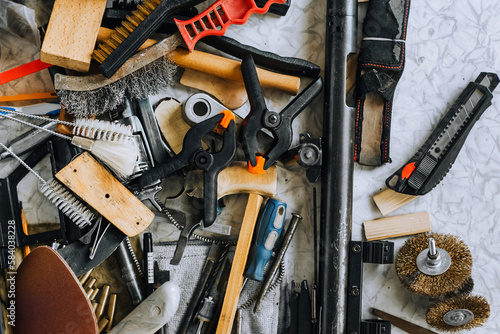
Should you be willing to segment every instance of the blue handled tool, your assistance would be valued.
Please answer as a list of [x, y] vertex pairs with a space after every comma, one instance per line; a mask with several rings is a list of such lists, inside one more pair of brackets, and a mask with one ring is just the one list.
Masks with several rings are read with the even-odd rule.
[[264, 268], [271, 257], [274, 246], [280, 235], [283, 228], [286, 211], [286, 204], [276, 199], [269, 199], [266, 204], [264, 210], [256, 228], [251, 251], [247, 263], [247, 268], [244, 276], [253, 280], [262, 281]]

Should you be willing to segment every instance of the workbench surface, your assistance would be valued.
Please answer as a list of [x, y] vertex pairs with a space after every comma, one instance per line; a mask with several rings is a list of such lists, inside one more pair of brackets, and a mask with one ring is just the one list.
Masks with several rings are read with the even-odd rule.
[[[352, 240], [363, 240], [362, 222], [382, 217], [371, 197], [385, 189], [385, 179], [404, 164], [422, 145], [443, 115], [470, 81], [474, 81], [480, 72], [500, 72], [500, 3], [496, 1], [452, 0], [439, 1], [421, 0], [411, 2], [406, 45], [406, 67], [396, 90], [393, 106], [391, 145], [392, 162], [378, 168], [355, 165], [354, 182]], [[470, 333], [500, 333], [500, 265], [500, 229], [497, 225], [500, 215], [500, 102], [499, 93], [495, 91], [493, 102], [473, 128], [459, 156], [448, 174], [440, 184], [428, 194], [415, 200], [390, 215], [398, 215], [427, 211], [430, 215], [433, 232], [456, 234], [469, 246], [474, 260], [472, 275], [475, 285], [473, 293], [485, 296], [491, 307], [491, 316], [485, 325]], [[227, 35], [247, 44], [285, 56], [293, 56], [306, 59], [324, 67], [324, 54], [326, 1], [304, 0], [293, 0], [287, 16], [282, 18], [274, 15], [252, 16], [244, 26], [233, 26], [228, 29]], [[430, 302], [427, 298], [416, 296], [403, 287], [398, 279], [393, 265], [365, 265], [363, 285], [363, 318], [373, 318], [368, 309], [375, 307], [419, 325], [426, 327], [425, 314]], [[288, 203], [289, 212], [298, 212], [305, 217], [287, 255], [287, 282], [306, 280], [312, 283], [313, 241], [312, 187], [317, 188], [319, 202], [321, 183], [307, 183], [302, 175], [280, 183], [282, 199]], [[298, 133], [307, 132], [314, 137], [322, 136], [323, 94], [312, 105], [299, 115], [294, 124], [294, 144], [298, 144]], [[268, 89], [264, 89], [269, 110], [281, 110], [291, 97]], [[165, 90], [165, 96], [173, 96], [182, 102], [195, 91], [176, 85]], [[13, 125], [0, 120], [0, 138], [16, 137], [5, 131]], [[364, 16], [367, 3], [359, 3], [359, 22]], [[394, 238], [396, 252], [402, 246], [406, 238]], [[405, 333], [394, 326], [393, 333]], [[301, 86], [305, 87], [310, 80], [304, 79]]]

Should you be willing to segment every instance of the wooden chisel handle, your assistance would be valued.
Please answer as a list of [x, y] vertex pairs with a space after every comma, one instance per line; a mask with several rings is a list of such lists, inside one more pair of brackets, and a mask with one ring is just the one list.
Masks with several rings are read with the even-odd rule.
[[427, 329], [409, 322], [400, 318], [394, 316], [387, 313], [374, 308], [371, 312], [376, 316], [384, 320], [389, 321], [393, 325], [409, 333], [416, 334], [438, 334], [435, 332]]

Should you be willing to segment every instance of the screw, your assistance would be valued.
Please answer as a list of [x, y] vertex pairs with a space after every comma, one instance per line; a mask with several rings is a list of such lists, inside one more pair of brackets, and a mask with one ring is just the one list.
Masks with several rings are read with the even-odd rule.
[[361, 246], [359, 245], [354, 245], [352, 249], [353, 252], [358, 253], [361, 251]]

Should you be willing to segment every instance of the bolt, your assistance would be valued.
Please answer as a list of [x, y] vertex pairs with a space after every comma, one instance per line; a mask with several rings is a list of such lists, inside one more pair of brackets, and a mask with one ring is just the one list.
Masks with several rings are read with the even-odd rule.
[[358, 296], [360, 295], [360, 291], [358, 287], [352, 287], [350, 292], [352, 296]]
[[268, 118], [268, 122], [272, 124], [276, 124], [278, 122], [278, 118], [277, 115], [273, 115], [275, 114], [271, 115]]
[[358, 253], [361, 251], [361, 247], [358, 243], [358, 245], [354, 245], [352, 249], [353, 252]]

